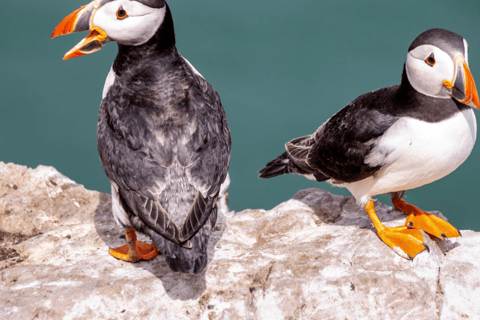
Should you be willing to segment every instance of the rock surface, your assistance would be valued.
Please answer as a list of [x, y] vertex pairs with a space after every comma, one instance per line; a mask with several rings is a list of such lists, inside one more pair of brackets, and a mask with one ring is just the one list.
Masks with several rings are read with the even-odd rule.
[[[362, 319], [480, 319], [480, 232], [462, 231], [463, 237], [452, 243], [434, 242], [425, 236], [430, 252], [423, 252], [412, 261], [403, 260], [379, 240], [367, 216], [351, 197], [344, 198], [319, 189], [301, 190], [290, 200], [270, 210], [248, 210], [220, 215], [209, 245], [210, 262], [205, 272], [199, 275], [188, 275], [170, 272], [162, 255], [149, 262], [125, 263], [108, 255], [108, 248], [124, 244], [123, 230], [115, 224], [112, 216], [110, 195], [87, 190], [50, 167], [40, 166], [35, 169], [0, 162], [0, 319]], [[388, 226], [402, 225], [406, 219], [402, 213], [378, 202], [376, 208], [380, 218]]]

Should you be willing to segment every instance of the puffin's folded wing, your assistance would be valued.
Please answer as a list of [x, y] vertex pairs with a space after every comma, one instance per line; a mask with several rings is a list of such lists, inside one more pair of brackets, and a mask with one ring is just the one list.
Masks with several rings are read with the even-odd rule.
[[[194, 104], [197, 111], [197, 122], [203, 125], [197, 126], [195, 132], [191, 135], [190, 139], [183, 147], [179, 149], [179, 158], [186, 168], [186, 173], [189, 183], [193, 186], [202, 194], [204, 201], [209, 201], [207, 198], [216, 197], [227, 175], [230, 161], [231, 149], [231, 141], [230, 132], [224, 111], [218, 93], [201, 77], [196, 78], [205, 85], [205, 92], [196, 87], [190, 88], [190, 95], [191, 99], [190, 103]], [[205, 208], [209, 208], [207, 204]]]
[[125, 203], [128, 208], [150, 228], [164, 237], [178, 244], [182, 244], [187, 240], [182, 237], [181, 232], [178, 227], [170, 218], [168, 214], [158, 201], [140, 194], [132, 190], [127, 190], [119, 188], [119, 193], [121, 201]]
[[359, 101], [355, 100], [333, 116], [312, 135], [315, 142], [309, 149], [306, 161], [311, 168], [319, 171], [324, 175], [329, 177], [337, 181], [350, 183], [364, 179], [372, 175], [382, 167], [381, 165], [370, 165], [365, 161], [382, 136], [399, 118], [397, 117], [382, 113], [373, 109], [367, 108]]
[[212, 212], [212, 210], [216, 204], [216, 197], [210, 197], [204, 198], [200, 192], [197, 192], [194, 202], [190, 211], [187, 216], [183, 225], [181, 229], [181, 237], [184, 241], [189, 239], [203, 226], [210, 216]]
[[198, 126], [184, 145], [178, 147], [177, 155], [180, 162], [184, 167], [188, 181], [197, 191], [193, 204], [183, 224], [179, 228], [182, 241], [188, 240], [200, 230], [212, 214], [216, 214], [216, 203], [220, 188], [227, 175], [230, 161], [231, 147], [231, 139], [225, 113], [221, 104], [220, 97], [213, 87], [189, 64], [187, 70], [196, 76], [197, 83], [189, 88], [189, 103], [195, 106], [197, 122], [203, 124]]
[[222, 184], [225, 180], [227, 175], [230, 161], [231, 145], [230, 133], [224, 112], [217, 93], [209, 84], [205, 82], [207, 87], [206, 95], [211, 94], [210, 101], [204, 100], [201, 102], [197, 102], [199, 112], [198, 116], [198, 120], [203, 124], [203, 128], [198, 128], [196, 132], [192, 135], [192, 139], [182, 148], [179, 148], [179, 158], [186, 168], [185, 172], [189, 183], [197, 190], [195, 199], [181, 229], [181, 233], [182, 239], [189, 239], [198, 231], [199, 231], [215, 210], [217, 198]]
[[186, 173], [188, 181], [197, 191], [196, 197], [181, 229], [181, 234], [183, 239], [189, 239], [202, 227], [215, 209], [217, 198], [222, 184], [227, 176], [230, 157], [230, 146], [227, 142], [229, 135], [224, 137], [218, 136], [208, 142], [196, 151], [191, 150], [191, 154], [198, 153], [193, 162], [188, 165], [186, 169]]

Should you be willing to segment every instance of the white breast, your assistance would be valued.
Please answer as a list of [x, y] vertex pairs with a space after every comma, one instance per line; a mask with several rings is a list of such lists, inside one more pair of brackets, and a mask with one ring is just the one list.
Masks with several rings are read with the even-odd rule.
[[114, 185], [112, 183], [111, 187], [112, 201], [112, 209], [113, 215], [117, 224], [125, 228], [132, 227], [127, 213], [126, 213], [121, 204], [120, 201], [119, 195]]
[[112, 67], [109, 72], [107, 76], [102, 94], [102, 101], [106, 96], [110, 88], [113, 84], [115, 80], [115, 72], [113, 71], [113, 67]]
[[204, 78], [196, 69], [186, 58], [182, 57], [187, 64], [196, 75], [201, 77]]
[[380, 165], [385, 166], [373, 176], [358, 182], [345, 185], [361, 205], [365, 204], [373, 195], [412, 189], [436, 181], [452, 172], [465, 161], [472, 151], [476, 138], [476, 122], [473, 109], [469, 108], [444, 121], [437, 123], [429, 123], [411, 118], [404, 118], [399, 120], [384, 134], [370, 154], [366, 159], [366, 163], [373, 166]]

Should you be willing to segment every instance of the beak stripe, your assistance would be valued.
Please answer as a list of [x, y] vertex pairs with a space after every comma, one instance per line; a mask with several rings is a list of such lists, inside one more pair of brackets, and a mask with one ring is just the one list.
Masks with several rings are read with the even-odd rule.
[[461, 103], [475, 108], [480, 109], [480, 101], [476, 86], [472, 75], [465, 60], [462, 55], [458, 55], [454, 61], [454, 78], [452, 81], [448, 80], [444, 80], [443, 86], [449, 89], [452, 96], [454, 98]]
[[465, 69], [466, 67], [466, 82], [467, 96], [471, 98], [471, 100], [478, 110], [480, 106], [480, 104], [479, 98], [477, 90], [473, 77], [466, 64], [465, 62], [464, 64]]
[[461, 102], [466, 104], [473, 103], [478, 110], [480, 106], [480, 103], [479, 98], [476, 86], [472, 75], [466, 63], [464, 62], [463, 61], [463, 65], [465, 73], [465, 85], [466, 97], [464, 103], [462, 100]]

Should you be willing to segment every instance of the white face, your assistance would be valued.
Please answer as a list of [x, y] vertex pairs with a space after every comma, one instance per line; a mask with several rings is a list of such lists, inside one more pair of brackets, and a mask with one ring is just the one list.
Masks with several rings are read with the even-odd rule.
[[[452, 81], [454, 78], [454, 62], [449, 55], [437, 47], [432, 45], [421, 45], [408, 53], [406, 63], [406, 70], [408, 79], [415, 90], [428, 96], [439, 98], [451, 98], [451, 91], [442, 84], [446, 80]], [[429, 57], [433, 54], [433, 60]], [[433, 65], [430, 63], [434, 61]]]
[[[101, 28], [108, 36], [112, 40], [127, 45], [140, 45], [145, 43], [152, 37], [163, 22], [166, 10], [166, 6], [158, 9], [149, 7], [139, 2], [128, 0], [116, 0], [107, 3], [97, 10], [93, 19], [93, 26]], [[122, 19], [116, 16], [123, 16], [122, 8], [128, 16]], [[96, 5], [98, 0], [96, 0]]]

